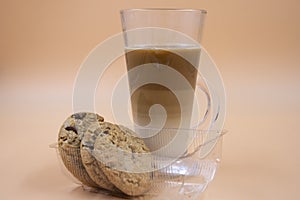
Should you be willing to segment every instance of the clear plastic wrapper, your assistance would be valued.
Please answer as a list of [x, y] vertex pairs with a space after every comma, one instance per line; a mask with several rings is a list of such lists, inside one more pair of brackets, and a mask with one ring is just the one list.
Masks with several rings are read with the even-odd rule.
[[[127, 168], [117, 167], [111, 169], [119, 173], [120, 172], [131, 173], [130, 168], [136, 169], [136, 163], [147, 163], [148, 168], [144, 168], [137, 172], [137, 176], [140, 173], [147, 173], [150, 175], [149, 184], [149, 189], [141, 195], [135, 196], [126, 195], [118, 191], [111, 191], [85, 184], [82, 180], [80, 181], [73, 176], [74, 172], [70, 173], [70, 169], [63, 160], [65, 155], [58, 148], [57, 144], [50, 145], [57, 150], [57, 154], [63, 169], [64, 173], [76, 183], [83, 186], [83, 188], [91, 192], [96, 192], [122, 199], [132, 199], [136, 200], [141, 199], [148, 200], [172, 200], [199, 199], [205, 190], [208, 184], [213, 180], [221, 158], [222, 138], [226, 131], [222, 130], [219, 131], [215, 130], [203, 131], [205, 130], [188, 130], [178, 134], [192, 134], [188, 147], [184, 153], [177, 157], [171, 157], [153, 152], [140, 156], [129, 156], [123, 153], [122, 158], [118, 158], [119, 155], [114, 153], [109, 156], [112, 157], [116, 156], [117, 160], [120, 160], [121, 166], [127, 166]], [[110, 165], [98, 155], [102, 152], [97, 152], [94, 148], [91, 153], [97, 161], [102, 163], [105, 165]], [[78, 166], [78, 156], [72, 156], [72, 151], [67, 160], [70, 161], [72, 160], [77, 162], [68, 162]], [[168, 134], [171, 135], [179, 132], [173, 129], [166, 129], [162, 132], [169, 138]], [[175, 146], [171, 148], [177, 148]]]

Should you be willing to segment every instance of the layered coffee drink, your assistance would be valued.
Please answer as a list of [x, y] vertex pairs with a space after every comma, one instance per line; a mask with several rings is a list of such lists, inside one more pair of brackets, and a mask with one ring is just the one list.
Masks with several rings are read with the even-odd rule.
[[[166, 119], [162, 128], [171, 129], [184, 128], [189, 129], [191, 120], [193, 106], [195, 87], [198, 73], [197, 68], [199, 63], [200, 51], [200, 47], [198, 46], [176, 45], [178, 46], [145, 46], [130, 48], [126, 48], [126, 54], [125, 54], [128, 72], [140, 66], [144, 66], [151, 69], [150, 72], [146, 70], [142, 70], [133, 76], [129, 76], [129, 84], [132, 95], [131, 96], [131, 102], [133, 119], [136, 124], [140, 126], [146, 126], [151, 123], [151, 119], [149, 115], [150, 108], [154, 105], [160, 105], [165, 109]], [[150, 143], [151, 150], [157, 150], [172, 140], [172, 135], [161, 135], [164, 134], [169, 134], [162, 132], [145, 140]], [[159, 83], [164, 81], [157, 80], [157, 76], [166, 68], [170, 68], [178, 73], [172, 73], [160, 78], [162, 79], [166, 78], [170, 82], [169, 86], [176, 85], [175, 89]], [[135, 83], [138, 82], [138, 78], [148, 77], [156, 81], [142, 85], [142, 86], [135, 89]], [[157, 128], [155, 123], [152, 123], [150, 128]], [[184, 98], [179, 99], [177, 95], [180, 95]]]

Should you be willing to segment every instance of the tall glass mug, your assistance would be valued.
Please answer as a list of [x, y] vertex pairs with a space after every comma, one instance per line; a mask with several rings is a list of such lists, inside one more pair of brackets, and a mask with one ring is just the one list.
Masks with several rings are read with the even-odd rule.
[[200, 42], [204, 20], [206, 14], [206, 10], [182, 9], [130, 9], [121, 11], [121, 15], [125, 44], [125, 53], [131, 97], [131, 110], [136, 132], [143, 137], [151, 151], [161, 155], [172, 157], [178, 157], [186, 153], [188, 146], [193, 140], [189, 130], [196, 129], [199, 125], [199, 116], [201, 112], [206, 114], [209, 107], [209, 97], [208, 92], [204, 85], [202, 89], [206, 95], [206, 107], [204, 112], [200, 111], [195, 113], [195, 94], [197, 79], [199, 79], [197, 68], [199, 64], [200, 52]]

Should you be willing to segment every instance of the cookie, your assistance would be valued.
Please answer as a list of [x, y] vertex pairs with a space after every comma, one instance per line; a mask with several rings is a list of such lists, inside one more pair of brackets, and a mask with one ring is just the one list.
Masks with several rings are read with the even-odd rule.
[[149, 153], [149, 149], [148, 149], [143, 141], [139, 138], [134, 136], [134, 132], [126, 128], [126, 132], [121, 130], [119, 126], [112, 124], [108, 122], [100, 122], [100, 127], [93, 131], [96, 133], [97, 137], [94, 144], [94, 155], [97, 159], [97, 161], [103, 172], [107, 176], [108, 180], [124, 193], [131, 196], [136, 196], [144, 194], [150, 189], [151, 185], [151, 178], [152, 174], [149, 172], [142, 172], [139, 170], [147, 168], [150, 169], [151, 162], [141, 162], [142, 160], [134, 160], [134, 156], [140, 155], [134, 153]]
[[115, 192], [121, 192], [111, 183], [103, 172], [94, 156], [92, 155], [94, 148], [94, 144], [97, 137], [99, 135], [97, 131], [94, 131], [99, 127], [99, 123], [93, 123], [88, 129], [84, 135], [83, 139], [82, 139], [80, 151], [83, 164], [87, 172], [93, 181], [102, 188]]
[[93, 113], [87, 113], [81, 112], [83, 113], [78, 113], [74, 114], [67, 118], [61, 127], [59, 131], [58, 140], [58, 149], [62, 160], [65, 166], [71, 174], [79, 180], [83, 184], [87, 186], [94, 187], [98, 187], [98, 185], [90, 178], [83, 165], [80, 152], [80, 148], [81, 140], [85, 132], [92, 122], [99, 121], [104, 121], [103, 117], [100, 116]]

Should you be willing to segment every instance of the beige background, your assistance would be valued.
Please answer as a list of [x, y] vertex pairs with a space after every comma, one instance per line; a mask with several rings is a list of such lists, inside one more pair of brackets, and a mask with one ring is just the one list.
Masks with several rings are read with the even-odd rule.
[[149, 7], [203, 8], [208, 10], [203, 39], [203, 43], [217, 64], [223, 77], [227, 92], [227, 117], [225, 127], [230, 132], [224, 137], [223, 160], [214, 182], [209, 186], [205, 200], [264, 200], [299, 199], [300, 173], [300, 152], [298, 148], [300, 143], [300, 72], [300, 2], [296, 0], [226, 0], [114, 0], [106, 1], [87, 0], [44, 0], [0, 0], [0, 121], [1, 125], [0, 158], [0, 199], [103, 199], [98, 194], [84, 192], [62, 174], [54, 149], [49, 149], [49, 144], [55, 142], [60, 124], [72, 111], [72, 90], [77, 71], [82, 61], [93, 47], [110, 36], [120, 32], [119, 10], [124, 8]]

